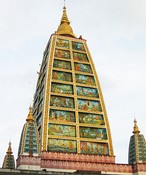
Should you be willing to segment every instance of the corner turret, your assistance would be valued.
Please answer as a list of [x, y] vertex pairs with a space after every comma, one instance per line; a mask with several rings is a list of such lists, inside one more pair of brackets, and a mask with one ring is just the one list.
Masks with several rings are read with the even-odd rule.
[[8, 154], [6, 154], [4, 159], [2, 168], [5, 169], [15, 169], [15, 163], [13, 154], [11, 146], [11, 142], [9, 142], [9, 146], [7, 152], [6, 153]]
[[134, 136], [133, 134], [130, 139], [129, 150], [128, 160], [129, 164], [144, 163], [146, 163], [146, 142], [144, 136], [145, 135], [140, 134], [140, 131], [138, 127], [136, 119], [134, 121], [134, 127], [133, 132]]
[[19, 147], [18, 156], [21, 155], [38, 156], [40, 154], [40, 150], [39, 139], [38, 129], [32, 114], [32, 107], [30, 107], [29, 110], [28, 117], [27, 115], [26, 123], [24, 125], [21, 136]]

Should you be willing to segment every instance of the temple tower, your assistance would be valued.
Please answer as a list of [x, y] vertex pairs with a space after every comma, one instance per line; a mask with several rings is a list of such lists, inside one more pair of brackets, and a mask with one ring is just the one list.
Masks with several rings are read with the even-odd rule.
[[24, 125], [21, 135], [20, 142], [19, 146], [18, 155], [19, 156], [23, 155], [36, 156], [40, 155], [40, 151], [39, 136], [37, 126], [33, 117], [32, 113], [32, 109], [30, 106], [28, 116], [27, 115], [26, 123]]
[[131, 136], [129, 146], [129, 153], [128, 160], [129, 164], [133, 164], [146, 163], [146, 142], [143, 134], [140, 134], [140, 131], [137, 125], [137, 121], [135, 119], [134, 121], [134, 127], [133, 134], [135, 134]]
[[19, 149], [17, 163], [17, 168], [22, 169], [26, 169], [43, 171], [77, 172], [78, 171], [90, 173], [95, 172], [100, 174], [145, 175], [146, 169], [145, 162], [146, 152], [145, 141], [138, 128], [136, 120], [134, 127], [134, 136], [131, 137], [129, 149], [129, 164], [116, 164], [113, 149], [110, 128], [100, 84], [98, 78], [92, 58], [87, 45], [86, 40], [81, 37], [77, 38], [70, 24], [66, 11], [66, 7], [64, 7], [60, 24], [56, 32], [52, 34], [44, 52], [44, 54], [40, 70], [34, 97], [33, 110], [31, 107], [23, 129]]
[[34, 98], [33, 113], [37, 124], [41, 142], [41, 151], [83, 154], [90, 154], [110, 156], [114, 156], [110, 128], [107, 115], [100, 85], [94, 64], [87, 45], [86, 40], [81, 37], [77, 38], [72, 29], [66, 12], [66, 7], [63, 8], [63, 13], [60, 24], [56, 32], [52, 34], [45, 50], [42, 63], [40, 70]]
[[12, 150], [11, 146], [11, 142], [9, 142], [9, 146], [4, 159], [2, 168], [5, 169], [15, 169], [15, 162]]
[[17, 161], [17, 168], [20, 169], [25, 169], [36, 170], [40, 169], [40, 142], [38, 130], [37, 126], [32, 113], [32, 106], [31, 108], [30, 106], [28, 115], [26, 121], [26, 122], [23, 127], [20, 140], [18, 153], [18, 157], [16, 161]]

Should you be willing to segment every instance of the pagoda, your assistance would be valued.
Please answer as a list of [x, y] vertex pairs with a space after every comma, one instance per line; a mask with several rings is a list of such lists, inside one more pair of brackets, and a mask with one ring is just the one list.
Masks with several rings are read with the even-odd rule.
[[2, 167], [4, 169], [15, 169], [15, 162], [14, 157], [11, 146], [11, 142], [9, 142], [9, 146], [5, 156], [4, 159]]
[[128, 158], [129, 164], [134, 164], [138, 163], [136, 164], [146, 163], [146, 141], [143, 134], [140, 134], [140, 131], [137, 125], [137, 121], [135, 119], [134, 121], [134, 127], [133, 134], [135, 134], [131, 136], [129, 146], [129, 154]]
[[[28, 115], [26, 121], [26, 122], [23, 127], [20, 140], [18, 152], [17, 164], [17, 168], [20, 169], [38, 169], [36, 170], [40, 169], [40, 142], [38, 130], [37, 126], [32, 113], [32, 109], [30, 106]], [[33, 158], [35, 159], [35, 163], [31, 162], [32, 161], [27, 162], [28, 158]]]
[[[81, 37], [77, 38], [73, 31], [68, 18], [66, 10], [66, 7], [63, 8], [63, 13], [60, 24], [56, 32], [52, 34], [44, 52], [44, 54], [40, 70], [34, 98], [33, 108], [28, 115], [27, 121], [22, 132], [17, 162], [17, 166], [20, 170], [22, 167], [27, 169], [30, 163], [33, 167], [40, 165], [40, 168], [45, 169], [62, 169], [79, 170], [77, 169], [93, 170], [97, 168], [93, 164], [102, 163], [115, 163], [115, 158], [114, 156], [110, 128], [104, 102], [100, 85], [93, 61], [91, 56], [85, 39]], [[29, 129], [24, 129], [34, 122], [37, 124], [39, 139], [37, 136], [37, 141], [39, 140], [40, 150], [41, 153], [39, 158], [34, 156], [35, 154], [33, 156], [35, 146], [32, 144], [33, 140], [33, 136], [29, 136], [30, 134]], [[26, 163], [24, 159], [26, 155], [30, 160]], [[34, 161], [33, 165], [31, 159], [35, 160]], [[39, 156], [39, 154], [37, 150], [37, 156]], [[90, 163], [90, 167], [86, 165]], [[34, 164], [38, 161], [37, 165]]]
[[34, 98], [33, 113], [35, 117], [39, 132], [41, 144], [41, 151], [50, 153], [52, 156], [59, 152], [63, 157], [68, 154], [74, 153], [73, 154], [80, 157], [86, 155], [100, 155], [114, 159], [114, 156], [112, 142], [110, 128], [106, 111], [101, 89], [97, 74], [95, 69], [94, 64], [85, 40], [81, 37], [77, 38], [72, 29], [66, 12], [66, 7], [63, 8], [63, 13], [60, 24], [55, 34], [52, 34], [45, 50], [37, 84], [36, 90]]
[[[110, 127], [101, 88], [94, 64], [85, 39], [81, 36], [77, 37], [74, 33], [67, 15], [66, 7], [64, 7], [60, 24], [56, 32], [52, 34], [45, 49], [37, 83], [34, 98], [33, 107], [29, 109], [29, 113], [22, 131], [19, 148], [17, 162], [17, 169], [24, 170], [30, 170], [30, 175], [32, 170], [36, 170], [34, 174], [40, 174], [45, 171], [51, 171], [53, 173], [57, 171], [70, 173], [74, 174], [80, 172], [84, 174], [89, 174], [93, 172], [100, 174], [107, 174], [111, 175], [115, 174], [128, 175], [137, 175], [141, 173], [140, 175], [145, 175], [146, 170], [145, 153], [146, 147], [141, 144], [145, 143], [144, 137], [141, 136], [136, 121], [134, 127], [134, 134], [131, 138], [129, 149], [129, 164], [116, 164], [113, 148]], [[137, 154], [143, 152], [143, 159], [137, 158]], [[142, 146], [136, 146], [137, 144]]]

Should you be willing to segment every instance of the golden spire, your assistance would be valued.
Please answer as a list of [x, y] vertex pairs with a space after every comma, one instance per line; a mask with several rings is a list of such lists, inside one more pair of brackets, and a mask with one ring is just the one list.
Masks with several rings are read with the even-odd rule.
[[70, 25], [70, 22], [67, 15], [66, 11], [66, 7], [64, 5], [63, 9], [63, 13], [60, 24], [56, 33], [56, 34], [68, 36], [75, 37], [76, 39], [76, 35], [74, 34], [72, 29]]
[[140, 133], [139, 128], [138, 129], [136, 118], [134, 121], [134, 126], [133, 130], [134, 128], [133, 133], [135, 134], [139, 134]]
[[12, 150], [11, 146], [11, 142], [9, 142], [9, 146], [7, 152], [5, 152], [9, 155], [11, 155], [13, 153]]
[[32, 107], [30, 105], [29, 109], [29, 113], [27, 117], [26, 121], [30, 122], [34, 122], [34, 119], [32, 113]]

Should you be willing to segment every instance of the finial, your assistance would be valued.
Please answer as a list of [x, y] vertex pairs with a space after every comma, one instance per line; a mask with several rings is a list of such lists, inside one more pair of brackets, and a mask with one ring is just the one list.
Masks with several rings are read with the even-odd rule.
[[135, 134], [139, 134], [140, 133], [139, 129], [137, 125], [137, 121], [138, 120], [134, 119], [134, 126], [133, 130], [134, 128], [133, 133]]
[[29, 109], [29, 113], [27, 117], [26, 121], [31, 122], [35, 121], [34, 120], [32, 112], [32, 107], [30, 105]]
[[9, 146], [7, 152], [6, 153], [10, 155], [13, 153], [12, 150], [11, 146], [11, 142], [9, 142]]

